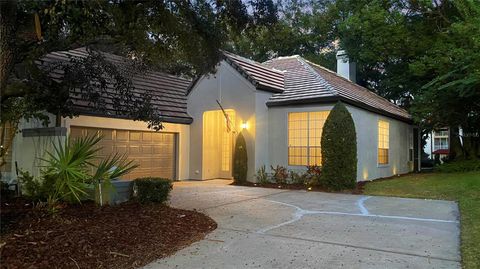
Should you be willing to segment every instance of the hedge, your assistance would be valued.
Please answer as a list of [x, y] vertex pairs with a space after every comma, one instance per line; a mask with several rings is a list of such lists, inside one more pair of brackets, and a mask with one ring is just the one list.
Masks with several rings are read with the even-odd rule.
[[444, 173], [452, 173], [463, 172], [476, 171], [480, 171], [480, 159], [472, 159], [468, 160], [458, 160], [447, 162], [436, 167], [435, 168], [436, 171]]
[[328, 116], [323, 128], [321, 144], [322, 160], [322, 182], [327, 188], [335, 190], [349, 189], [354, 188], [356, 184], [357, 162], [357, 151], [355, 126], [352, 118], [349, 112], [343, 103], [338, 102], [331, 111]]
[[233, 176], [235, 181], [238, 182], [245, 182], [247, 178], [248, 164], [248, 160], [246, 146], [246, 142], [242, 133], [243, 132], [240, 132], [237, 137], [235, 147], [233, 159]]
[[136, 198], [139, 202], [143, 203], [147, 203], [151, 202], [156, 203], [163, 203], [167, 201], [169, 197], [169, 194], [173, 187], [171, 180], [163, 178], [150, 177], [141, 178], [135, 179], [134, 184], [136, 191]]

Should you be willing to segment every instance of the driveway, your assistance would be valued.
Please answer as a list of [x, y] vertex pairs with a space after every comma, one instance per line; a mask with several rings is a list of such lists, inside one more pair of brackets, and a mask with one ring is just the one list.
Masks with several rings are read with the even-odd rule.
[[213, 180], [201, 182], [179, 182], [175, 184], [171, 199], [171, 206], [186, 209], [196, 209], [212, 217], [218, 224], [218, 228], [204, 239], [178, 252], [172, 256], [150, 264], [145, 268], [346, 268], [460, 268], [458, 208], [455, 202], [434, 200], [411, 199], [326, 193], [232, 186], [228, 180]]

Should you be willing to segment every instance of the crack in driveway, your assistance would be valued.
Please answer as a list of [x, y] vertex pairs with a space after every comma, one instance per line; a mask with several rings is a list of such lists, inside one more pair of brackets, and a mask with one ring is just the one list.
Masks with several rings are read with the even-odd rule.
[[421, 218], [398, 216], [390, 215], [386, 215], [370, 214], [368, 210], [364, 204], [365, 201], [371, 198], [371, 196], [363, 196], [356, 201], [356, 204], [359, 209], [361, 213], [353, 213], [329, 211], [306, 210], [292, 204], [266, 199], [262, 199], [269, 202], [280, 204], [291, 207], [295, 208], [295, 211], [292, 215], [291, 219], [282, 223], [266, 227], [256, 231], [256, 233], [263, 234], [269, 231], [295, 222], [301, 219], [305, 215], [323, 214], [336, 215], [358, 216], [369, 217], [383, 218], [392, 219], [397, 219], [417, 221], [435, 222], [448, 223], [460, 223], [456, 220], [446, 220], [426, 218]]

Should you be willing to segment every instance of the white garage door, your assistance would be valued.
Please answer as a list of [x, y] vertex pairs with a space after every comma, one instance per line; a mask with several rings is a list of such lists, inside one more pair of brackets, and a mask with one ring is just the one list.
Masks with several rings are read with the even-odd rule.
[[72, 138], [75, 138], [90, 135], [102, 135], [103, 137], [99, 144], [102, 148], [98, 154], [99, 158], [103, 158], [116, 152], [122, 154], [126, 153], [129, 160], [132, 160], [140, 166], [124, 177], [126, 179], [133, 179], [141, 177], [159, 177], [173, 179], [175, 178], [176, 164], [176, 134], [170, 133], [143, 131], [95, 128], [72, 126], [70, 134]]

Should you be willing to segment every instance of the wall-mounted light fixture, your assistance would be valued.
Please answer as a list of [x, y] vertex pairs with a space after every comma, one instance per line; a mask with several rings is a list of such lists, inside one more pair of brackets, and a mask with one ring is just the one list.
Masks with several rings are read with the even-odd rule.
[[242, 122], [241, 125], [241, 129], [247, 129], [248, 125], [247, 126], [247, 122]]

